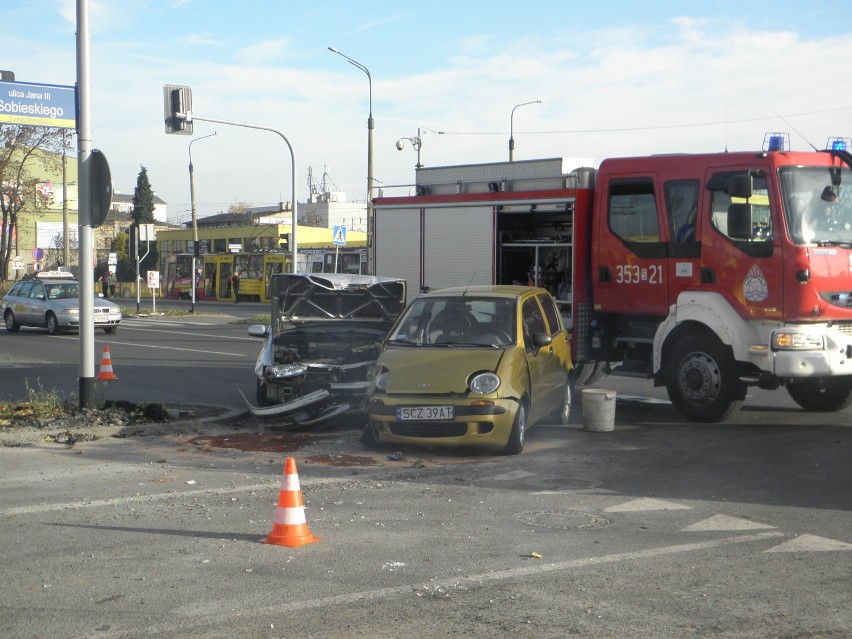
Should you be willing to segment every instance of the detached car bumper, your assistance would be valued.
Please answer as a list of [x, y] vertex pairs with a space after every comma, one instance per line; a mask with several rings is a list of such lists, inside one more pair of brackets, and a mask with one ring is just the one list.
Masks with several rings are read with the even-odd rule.
[[[367, 412], [377, 440], [381, 442], [456, 447], [467, 446], [504, 447], [508, 441], [518, 407], [518, 401], [511, 399], [494, 399], [484, 403], [480, 400], [467, 400], [432, 398], [424, 399], [412, 397], [396, 398], [375, 398], [367, 407]], [[426, 407], [434, 408], [443, 406], [453, 406], [453, 419], [404, 419], [398, 416], [397, 408]]]

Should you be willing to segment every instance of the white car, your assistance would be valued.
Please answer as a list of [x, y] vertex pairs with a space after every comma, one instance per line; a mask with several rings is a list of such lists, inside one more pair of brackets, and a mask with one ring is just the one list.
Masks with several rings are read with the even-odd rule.
[[[79, 329], [79, 284], [70, 273], [60, 272], [64, 275], [45, 275], [17, 282], [3, 298], [0, 305], [7, 331], [11, 333], [16, 332], [23, 326], [40, 327], [46, 328], [48, 333], [53, 335], [62, 331]], [[94, 323], [96, 328], [102, 328], [105, 333], [114, 333], [122, 319], [122, 314], [118, 305], [96, 296], [93, 301], [94, 307]]]

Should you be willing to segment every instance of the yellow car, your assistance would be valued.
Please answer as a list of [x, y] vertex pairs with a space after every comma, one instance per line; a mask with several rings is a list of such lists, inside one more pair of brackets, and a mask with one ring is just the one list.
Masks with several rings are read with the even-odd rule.
[[361, 438], [365, 443], [386, 442], [440, 446], [479, 446], [496, 447], [511, 455], [521, 453], [527, 428], [551, 416], [567, 424], [572, 401], [570, 337], [553, 298], [545, 289], [520, 286], [470, 286], [425, 293], [412, 302], [388, 334], [373, 372], [367, 407], [369, 422]]

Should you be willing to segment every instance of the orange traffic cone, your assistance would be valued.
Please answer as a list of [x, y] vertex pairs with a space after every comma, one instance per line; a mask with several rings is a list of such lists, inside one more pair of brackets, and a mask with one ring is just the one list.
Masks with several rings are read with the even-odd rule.
[[285, 466], [281, 481], [278, 501], [272, 530], [268, 536], [258, 541], [262, 543], [294, 547], [320, 541], [308, 530], [305, 517], [303, 501], [294, 457], [288, 457], [285, 462]]
[[104, 346], [99, 373], [96, 379], [103, 381], [113, 381], [118, 379], [113, 372], [108, 346]]

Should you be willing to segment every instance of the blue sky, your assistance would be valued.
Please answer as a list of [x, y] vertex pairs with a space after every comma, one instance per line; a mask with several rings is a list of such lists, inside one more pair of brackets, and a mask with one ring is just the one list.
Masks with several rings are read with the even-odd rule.
[[[327, 167], [332, 184], [352, 201], [366, 196], [368, 84], [366, 75], [327, 49], [330, 45], [366, 66], [371, 72], [376, 180], [387, 186], [413, 184], [416, 154], [408, 143], [398, 152], [395, 141], [422, 132], [422, 162], [428, 166], [507, 161], [510, 115], [516, 104], [542, 99], [514, 111], [515, 160], [551, 157], [587, 158], [597, 162], [608, 156], [660, 153], [759, 149], [766, 131], [789, 131], [793, 148], [824, 145], [829, 136], [852, 137], [852, 86], [846, 66], [852, 52], [852, 2], [607, 1], [605, 15], [589, 2], [432, 1], [428, 3], [261, 0], [90, 0], [93, 145], [109, 158], [115, 190], [132, 193], [140, 166], [146, 166], [153, 187], [178, 219], [189, 220], [188, 137], [164, 134], [162, 119], [162, 85], [181, 84], [193, 87], [193, 111], [198, 116], [259, 124], [283, 131], [297, 154], [296, 198], [306, 199], [309, 166], [317, 183]], [[262, 206], [291, 198], [291, 157], [280, 136], [241, 127], [195, 122], [195, 138], [215, 132], [217, 136], [192, 145], [197, 204], [201, 217], [223, 210], [236, 201]], [[14, 71], [18, 81], [70, 85], [76, 82], [76, 3], [72, 0], [21, 0], [0, 5], [4, 44], [0, 68]]]

